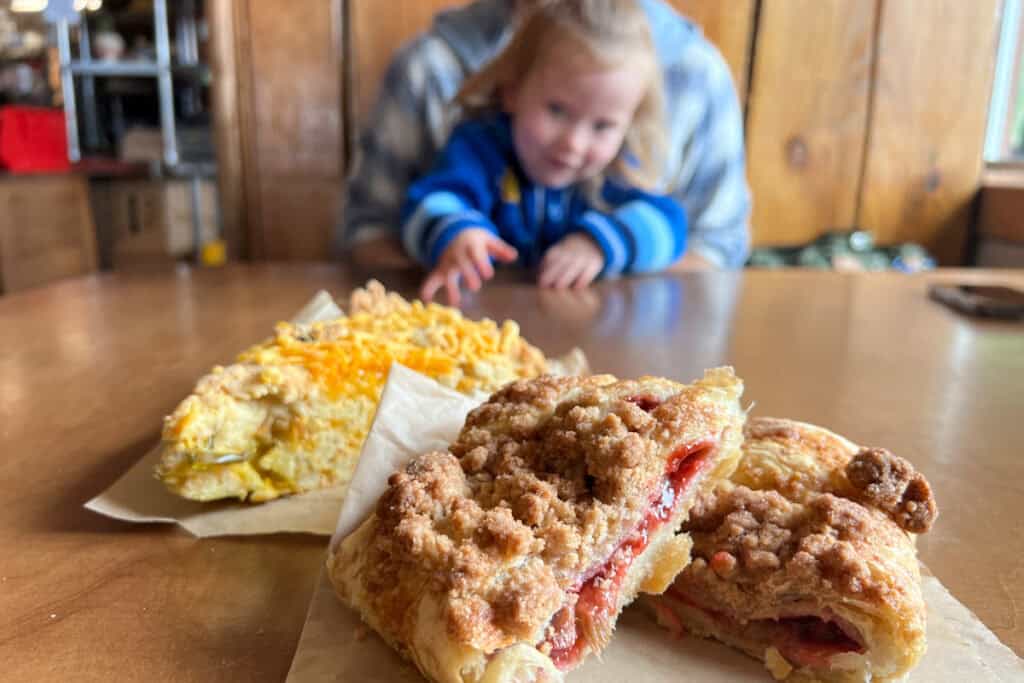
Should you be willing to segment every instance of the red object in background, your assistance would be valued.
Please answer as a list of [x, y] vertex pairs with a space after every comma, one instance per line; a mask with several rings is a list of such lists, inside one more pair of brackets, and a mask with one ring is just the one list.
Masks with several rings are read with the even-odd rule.
[[0, 106], [0, 165], [14, 173], [53, 172], [69, 171], [70, 167], [67, 154], [67, 141], [63, 110], [38, 107], [18, 106]]

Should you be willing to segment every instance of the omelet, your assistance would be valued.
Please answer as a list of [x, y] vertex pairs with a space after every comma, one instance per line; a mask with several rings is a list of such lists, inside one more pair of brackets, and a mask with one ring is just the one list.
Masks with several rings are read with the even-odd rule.
[[511, 381], [535, 377], [548, 371], [545, 355], [522, 338], [516, 322], [469, 321], [456, 309], [433, 303], [409, 302], [373, 281], [352, 295], [348, 314], [331, 321], [306, 324], [278, 323], [275, 336], [241, 353], [234, 365], [214, 367], [164, 421], [160, 457], [155, 474], [173, 493], [197, 501], [235, 499], [256, 503], [311, 490], [348, 485], [392, 363], [400, 363], [464, 394], [485, 396]]

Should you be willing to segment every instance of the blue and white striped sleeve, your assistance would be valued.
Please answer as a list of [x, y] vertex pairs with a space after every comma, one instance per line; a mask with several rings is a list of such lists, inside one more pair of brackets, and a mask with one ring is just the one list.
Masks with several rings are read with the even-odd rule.
[[496, 188], [490, 186], [485, 156], [489, 151], [477, 125], [465, 124], [455, 129], [432, 170], [409, 186], [401, 216], [401, 231], [403, 247], [410, 257], [428, 268], [434, 267], [448, 244], [461, 232], [469, 228], [482, 228], [498, 236], [498, 230], [488, 217], [495, 200]]
[[592, 208], [584, 209], [577, 221], [578, 228], [596, 240], [605, 257], [605, 265], [600, 276], [611, 277], [621, 274], [652, 272], [663, 270], [681, 256], [686, 248], [687, 232], [687, 218], [683, 207], [671, 197], [646, 193], [639, 190], [619, 187], [608, 183], [603, 193], [605, 201], [613, 208], [607, 213]]

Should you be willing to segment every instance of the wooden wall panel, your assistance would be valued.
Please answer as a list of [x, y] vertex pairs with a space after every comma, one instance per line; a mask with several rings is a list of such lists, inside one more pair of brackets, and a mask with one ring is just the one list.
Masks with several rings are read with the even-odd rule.
[[873, 232], [880, 244], [911, 240], [923, 243], [946, 264], [961, 263], [971, 204], [979, 185], [986, 122], [996, 47], [999, 0], [882, 0], [877, 69], [859, 224]]
[[434, 15], [441, 9], [466, 4], [466, 0], [388, 0], [386, 5], [379, 0], [348, 0], [350, 71], [349, 76], [351, 84], [352, 108], [357, 124], [364, 120], [373, 105], [383, 77], [396, 49], [412, 37], [428, 28]]
[[97, 250], [96, 235], [89, 199], [88, 181], [83, 175], [63, 174], [64, 175], [8, 176], [0, 179], [0, 293], [10, 293], [59, 279], [95, 272], [97, 268]]
[[239, 81], [238, 34], [236, 17], [238, 5], [234, 0], [207, 0], [205, 8], [210, 28], [210, 60], [213, 77], [211, 87], [213, 124], [218, 168], [218, 194], [220, 205], [220, 218], [229, 258], [238, 259], [247, 254], [247, 228], [246, 199], [244, 190], [243, 143], [243, 131], [241, 117]]
[[[344, 144], [342, 107], [343, 83], [342, 0], [248, 0], [237, 14], [240, 62], [246, 66], [246, 74], [239, 76], [240, 106], [242, 110], [244, 182], [251, 257], [273, 259], [327, 259], [330, 236], [337, 218], [324, 207], [335, 207], [342, 190], [344, 171]], [[316, 188], [317, 204], [299, 201], [279, 188], [304, 188]]]
[[700, 25], [704, 33], [720, 50], [730, 67], [741, 101], [745, 101], [747, 90], [747, 80], [756, 6], [756, 0], [670, 0], [670, 4]]
[[982, 174], [979, 204], [977, 232], [982, 238], [989, 237], [1008, 242], [1014, 242], [1024, 246], [1024, 168], [996, 168], [987, 170]]
[[749, 92], [747, 128], [748, 174], [753, 194], [752, 237], [756, 245], [795, 244], [807, 242], [830, 228], [848, 228], [854, 224], [865, 137], [876, 12], [875, 2], [836, 0], [763, 0], [754, 55], [753, 77]]
[[[337, 178], [319, 178], [296, 176], [275, 176], [264, 180], [261, 187], [262, 205], [262, 222], [276, 228], [267, 231], [265, 245], [268, 258], [286, 260], [327, 260], [330, 255], [330, 240], [333, 229], [337, 221], [343, 181]], [[323, 226], [314, 230], [304, 229], [299, 220], [308, 226]]]

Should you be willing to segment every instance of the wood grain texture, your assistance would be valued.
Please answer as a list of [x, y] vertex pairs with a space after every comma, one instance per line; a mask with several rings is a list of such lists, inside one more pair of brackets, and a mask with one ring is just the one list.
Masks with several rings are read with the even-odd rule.
[[[255, 113], [252, 106], [255, 74], [252, 65], [248, 1], [230, 3], [233, 9], [231, 32], [233, 36], [236, 65], [235, 74], [237, 81], [237, 112], [240, 164], [238, 181], [240, 188], [236, 190], [244, 200], [244, 225], [246, 256], [251, 259], [263, 259], [266, 253], [263, 224], [261, 220], [261, 201], [258, 170], [253, 142], [255, 131]], [[211, 34], [223, 29], [211, 27]], [[215, 13], [211, 18], [218, 18]]]
[[979, 200], [980, 204], [977, 229], [980, 236], [994, 238], [1024, 245], [1024, 169], [1017, 168], [989, 169], [983, 174]]
[[10, 176], [0, 179], [0, 294], [14, 292], [63, 278], [72, 277], [97, 271], [97, 240], [89, 197], [88, 180], [83, 176], [68, 174], [47, 176]]
[[753, 39], [754, 21], [757, 4], [755, 0], [670, 0], [670, 4], [680, 12], [694, 20], [702, 29], [704, 33], [721, 52], [730, 68], [741, 103], [746, 101], [750, 51]]
[[[280, 176], [263, 179], [261, 186], [263, 213], [262, 218], [267, 224], [286, 228], [268, 231], [265, 244], [269, 257], [274, 259], [311, 261], [326, 260], [330, 246], [330, 231], [338, 217], [341, 180], [336, 178]], [[303, 230], [298, 221], [317, 226], [329, 226], [328, 230]]]
[[[165, 526], [116, 523], [83, 510], [81, 504], [111, 484], [157, 440], [162, 419], [213, 364], [229, 362], [239, 350], [269, 334], [274, 323], [289, 316], [320, 287], [342, 296], [370, 274], [334, 266], [263, 265], [207, 270], [103, 275], [72, 280], [0, 298], [0, 433], [5, 448], [0, 464], [0, 543], [7, 550], [0, 568], [0, 644], [5, 680], [218, 680], [281, 681], [288, 669], [323, 557], [325, 539], [280, 535], [259, 538], [195, 540]], [[504, 274], [466, 302], [468, 316], [518, 319], [524, 336], [552, 355], [583, 347], [596, 371], [629, 376], [650, 373], [688, 381], [709, 366], [730, 362], [746, 383], [744, 403], [756, 402], [754, 414], [784, 416], [828, 426], [862, 444], [888, 447], [927, 473], [943, 511], [935, 529], [918, 540], [922, 558], [947, 587], [1020, 655], [1024, 652], [1024, 539], [1019, 532], [1024, 470], [1018, 447], [1024, 440], [1024, 341], [1018, 325], [968, 320], [926, 299], [927, 283], [937, 280], [992, 282], [1024, 287], [1021, 273], [945, 270], [924, 275], [751, 272], [622, 279], [579, 292], [547, 292]], [[419, 285], [416, 273], [390, 271], [373, 273], [408, 295]]]
[[804, 244], [829, 229], [848, 228], [854, 225], [867, 122], [868, 100], [876, 11], [873, 2], [848, 2], [844, 0], [762, 0], [747, 119], [748, 174], [754, 198], [752, 226], [754, 245]]
[[247, 254], [247, 219], [245, 195], [243, 139], [241, 122], [239, 69], [245, 66], [239, 62], [238, 47], [239, 38], [236, 3], [229, 0], [208, 0], [205, 10], [210, 30], [210, 64], [212, 76], [211, 90], [214, 138], [218, 165], [217, 172], [218, 192], [222, 230], [230, 259], [239, 259]]
[[956, 0], [883, 0], [881, 14], [876, 77], [859, 223], [885, 245], [908, 240], [923, 243], [946, 264], [961, 263], [972, 201], [979, 186], [984, 137], [996, 47], [999, 0], [982, 0], [967, 3]]
[[[333, 186], [333, 194], [325, 201], [334, 208], [341, 194], [344, 174], [343, 118], [342, 113], [343, 61], [341, 0], [290, 2], [286, 0], [248, 0], [236, 15], [240, 60], [249, 70], [239, 88], [244, 150], [243, 159], [251, 256], [269, 259], [304, 258], [326, 259], [336, 215], [327, 215], [323, 205], [302, 204], [272, 188], [308, 184], [321, 189]], [[303, 244], [302, 250], [277, 251], [280, 244]]]
[[384, 4], [377, 0], [348, 0], [349, 44], [348, 48], [350, 63], [349, 74], [355, 127], [365, 121], [373, 106], [382, 80], [395, 52], [401, 45], [429, 27], [433, 16], [442, 9], [466, 4], [466, 0], [391, 0]]

